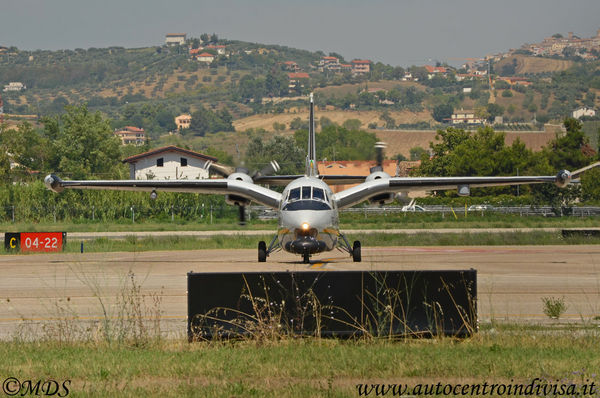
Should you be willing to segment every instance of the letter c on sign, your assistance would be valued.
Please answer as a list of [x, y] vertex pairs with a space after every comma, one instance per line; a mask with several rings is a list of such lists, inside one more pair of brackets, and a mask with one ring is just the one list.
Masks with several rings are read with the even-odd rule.
[[14, 237], [10, 239], [9, 244], [11, 248], [16, 248], [15, 241], [16, 243], [16, 237], [15, 239]]

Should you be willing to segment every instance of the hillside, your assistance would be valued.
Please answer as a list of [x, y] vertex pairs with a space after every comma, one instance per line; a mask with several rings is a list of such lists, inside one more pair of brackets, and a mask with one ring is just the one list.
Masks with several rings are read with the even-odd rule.
[[[350, 119], [358, 119], [363, 127], [374, 131], [422, 129], [432, 131], [443, 126], [450, 113], [434, 117], [436, 108], [447, 106], [451, 110], [474, 110], [491, 121], [501, 115], [506, 129], [533, 130], [541, 128], [532, 124], [534, 117], [540, 124], [552, 121], [557, 124], [579, 106], [597, 107], [600, 103], [599, 63], [516, 55], [498, 62], [492, 68], [497, 71], [514, 64], [516, 74], [527, 76], [527, 85], [507, 83], [492, 75], [494, 91], [491, 100], [487, 76], [468, 75], [448, 67], [443, 74], [429, 77], [426, 68], [413, 66], [407, 68], [386, 65], [371, 59], [369, 73], [352, 73], [347, 70], [329, 70], [322, 62], [333, 57], [341, 64], [351, 62], [338, 55], [327, 57], [321, 52], [312, 52], [280, 46], [221, 39], [201, 45], [214, 54], [214, 60], [207, 65], [190, 55], [198, 43], [191, 39], [185, 46], [128, 49], [117, 47], [51, 51], [17, 51], [0, 55], [0, 85], [13, 81], [23, 82], [28, 88], [24, 91], [3, 93], [6, 113], [44, 116], [62, 113], [65, 105], [86, 103], [92, 111], [100, 111], [112, 120], [114, 129], [129, 125], [143, 128], [155, 143], [162, 142], [157, 139], [175, 129], [174, 117], [182, 113], [204, 112], [213, 118], [225, 117], [227, 123], [214, 125], [232, 125], [236, 131], [259, 130], [289, 134], [306, 118], [306, 94], [314, 90], [318, 112], [316, 120], [341, 124]], [[215, 126], [206, 129], [198, 128], [178, 138], [184, 143], [195, 141], [199, 136], [220, 130]], [[397, 147], [405, 155], [407, 147], [428, 145], [422, 140], [415, 136]], [[289, 77], [292, 70], [301, 72], [306, 78], [298, 83]]]
[[500, 70], [506, 65], [516, 63], [515, 73], [518, 75], [529, 74], [545, 74], [558, 72], [567, 70], [576, 64], [571, 60], [529, 56], [523, 55], [514, 55], [503, 59], [495, 64], [495, 69]]

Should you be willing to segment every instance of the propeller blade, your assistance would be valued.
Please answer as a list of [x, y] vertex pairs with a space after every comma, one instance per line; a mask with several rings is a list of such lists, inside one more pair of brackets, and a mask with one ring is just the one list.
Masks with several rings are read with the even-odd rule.
[[253, 179], [258, 176], [269, 176], [274, 174], [280, 171], [281, 169], [278, 163], [274, 160], [267, 165], [267, 166], [263, 168], [259, 171], [255, 172], [253, 176], [252, 177]]
[[239, 214], [239, 225], [243, 226], [246, 225], [246, 219], [245, 206], [238, 206]]
[[370, 168], [370, 172], [372, 173], [374, 172], [383, 171], [384, 150], [386, 146], [386, 143], [382, 142], [376, 142], [375, 146], [376, 154], [376, 166]]
[[226, 177], [235, 172], [234, 168], [224, 165], [208, 161], [205, 167], [205, 169], [209, 171], [209, 173], [212, 172], [221, 176]]

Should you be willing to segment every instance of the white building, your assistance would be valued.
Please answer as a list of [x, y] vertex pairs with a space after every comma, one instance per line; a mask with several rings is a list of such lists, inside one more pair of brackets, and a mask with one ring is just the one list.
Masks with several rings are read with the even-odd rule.
[[572, 117], [578, 119], [579, 119], [584, 116], [594, 117], [596, 115], [596, 111], [593, 109], [585, 107], [581, 107], [572, 112]]
[[211, 54], [206, 52], [198, 55], [196, 58], [199, 62], [203, 62], [209, 64], [213, 62], [215, 57]]
[[7, 85], [5, 85], [3, 90], [4, 92], [15, 91], [20, 91], [26, 89], [26, 87], [23, 83], [19, 82], [11, 82]]
[[129, 157], [123, 160], [123, 163], [129, 163], [130, 169], [130, 179], [149, 180], [147, 179], [165, 180], [188, 179], [186, 180], [203, 179], [208, 178], [209, 174], [206, 168], [208, 162], [217, 162], [216, 158], [206, 155], [174, 146], [167, 146]]
[[184, 33], [173, 33], [171, 34], [167, 34], [166, 37], [165, 43], [168, 45], [181, 45], [185, 44], [186, 38], [186, 34]]
[[476, 115], [475, 111], [471, 110], [466, 110], [460, 109], [462, 110], [455, 111], [451, 116], [450, 120], [452, 124], [482, 124], [486, 121], [482, 118], [477, 116]]

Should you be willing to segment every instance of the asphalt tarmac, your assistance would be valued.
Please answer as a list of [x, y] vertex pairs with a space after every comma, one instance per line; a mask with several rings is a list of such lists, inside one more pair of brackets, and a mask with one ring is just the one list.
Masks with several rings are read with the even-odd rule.
[[553, 246], [385, 247], [379, 248], [363, 247], [363, 262], [354, 264], [348, 255], [337, 251], [315, 256], [310, 264], [303, 264], [300, 257], [282, 252], [272, 254], [265, 263], [257, 263], [257, 250], [215, 250], [96, 253], [61, 253], [0, 256], [0, 338], [48, 336], [64, 332], [59, 328], [96, 327], [105, 319], [116, 319], [123, 308], [123, 297], [131, 297], [132, 279], [140, 289], [140, 296], [145, 296], [141, 309], [148, 318], [159, 309], [162, 331], [172, 336], [185, 336], [187, 303], [186, 272], [301, 271], [370, 270], [417, 270], [476, 269], [478, 273], [478, 312], [480, 321], [496, 320], [514, 322], [553, 322], [544, 314], [542, 297], [564, 298], [567, 308], [561, 322], [589, 322], [600, 315], [600, 245]]

